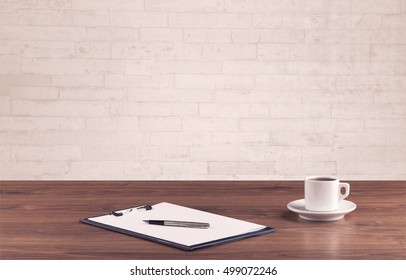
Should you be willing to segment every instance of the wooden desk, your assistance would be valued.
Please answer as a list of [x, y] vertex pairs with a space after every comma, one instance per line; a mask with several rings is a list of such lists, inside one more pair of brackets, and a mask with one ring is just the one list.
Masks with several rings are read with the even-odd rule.
[[[335, 222], [311, 222], [303, 220], [286, 208], [287, 203], [303, 197], [303, 181], [224, 181], [220, 182], [206, 181], [173, 181], [169, 182], [157, 181], [146, 182], [110, 181], [4, 181], [0, 183], [0, 259], [406, 259], [406, 181], [365, 182], [357, 181], [351, 182], [351, 192], [349, 199], [357, 204], [357, 209], [342, 220]], [[154, 204], [163, 201], [170, 202], [275, 227], [275, 233], [209, 248], [188, 252], [102, 229], [80, 223], [78, 219], [110, 212], [113, 209], [125, 208], [145, 203]]]

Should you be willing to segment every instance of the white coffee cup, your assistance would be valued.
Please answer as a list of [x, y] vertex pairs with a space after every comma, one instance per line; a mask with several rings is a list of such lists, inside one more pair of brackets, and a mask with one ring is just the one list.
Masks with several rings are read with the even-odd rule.
[[[347, 183], [340, 183], [338, 178], [329, 176], [310, 176], [305, 179], [305, 184], [304, 188], [305, 192], [305, 208], [310, 211], [336, 211], [339, 207], [339, 203], [350, 194], [350, 185]], [[342, 193], [342, 189], [345, 189], [345, 193]]]

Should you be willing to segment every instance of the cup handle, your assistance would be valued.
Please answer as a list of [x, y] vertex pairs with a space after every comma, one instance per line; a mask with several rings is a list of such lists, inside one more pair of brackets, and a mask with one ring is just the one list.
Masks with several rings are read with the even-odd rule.
[[[345, 198], [349, 195], [350, 191], [350, 185], [347, 183], [339, 183], [339, 201], [343, 200]], [[345, 192], [343, 195], [342, 192], [341, 193], [342, 188], [345, 188]]]

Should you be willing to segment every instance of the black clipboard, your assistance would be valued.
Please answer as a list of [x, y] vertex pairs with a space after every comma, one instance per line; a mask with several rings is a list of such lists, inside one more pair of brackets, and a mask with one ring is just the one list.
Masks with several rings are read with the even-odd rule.
[[[210, 239], [203, 242], [199, 242], [192, 244], [184, 244], [163, 236], [145, 233], [141, 224], [140, 227], [141, 230], [126, 228], [110, 222], [119, 219], [126, 218], [126, 215], [133, 215], [133, 217], [137, 217], [141, 212], [131, 210], [143, 208], [141, 207], [136, 207], [134, 208], [126, 209], [112, 212], [108, 215], [97, 216], [97, 217], [81, 219], [80, 222], [90, 225], [113, 231], [151, 241], [183, 250], [187, 251], [191, 251], [203, 248], [219, 245], [244, 239], [258, 236], [274, 232], [276, 230], [272, 227], [258, 225], [258, 229], [240, 233], [238, 234], [230, 234], [221, 238]], [[153, 206], [152, 209], [155, 207], [173, 207], [170, 209], [178, 209], [192, 213], [196, 213], [202, 215], [202, 217], [213, 217], [222, 221], [249, 226], [252, 228], [255, 224], [214, 214], [180, 206], [164, 202]], [[166, 227], [151, 225], [145, 225], [148, 227], [153, 227], [150, 229], [159, 229], [161, 233], [163, 230], [174, 230]], [[196, 229], [188, 232], [194, 234], [205, 234], [205, 229]], [[186, 230], [184, 229], [179, 229], [179, 231]], [[146, 215], [145, 213], [140, 219]]]

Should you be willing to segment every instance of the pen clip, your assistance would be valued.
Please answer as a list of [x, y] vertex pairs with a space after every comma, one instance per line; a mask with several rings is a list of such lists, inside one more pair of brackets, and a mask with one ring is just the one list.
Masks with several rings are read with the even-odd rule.
[[143, 210], [147, 211], [152, 209], [152, 206], [148, 204], [144, 204], [146, 205], [141, 205], [136, 207], [125, 210], [118, 210], [112, 211], [111, 210], [110, 215], [116, 216], [114, 217], [119, 217], [124, 215], [125, 214], [132, 212], [134, 210]]

